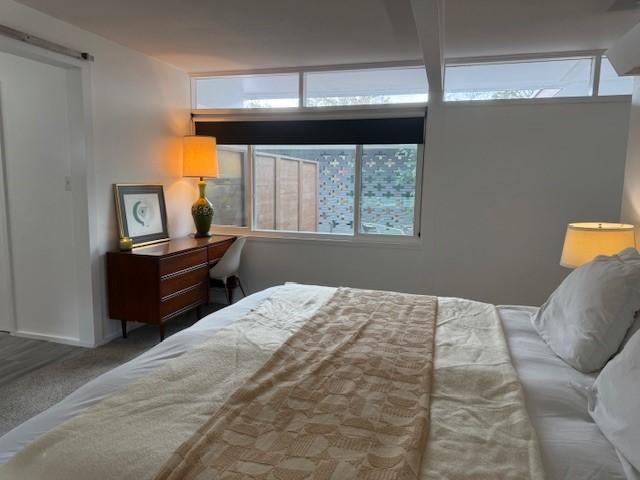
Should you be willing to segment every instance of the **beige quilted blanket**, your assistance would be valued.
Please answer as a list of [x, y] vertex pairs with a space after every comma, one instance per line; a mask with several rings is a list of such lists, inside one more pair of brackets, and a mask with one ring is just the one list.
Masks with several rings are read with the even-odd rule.
[[[289, 284], [279, 289], [250, 313], [217, 333], [206, 343], [177, 359], [169, 362], [145, 379], [132, 384], [40, 438], [0, 468], [0, 479], [20, 480], [113, 479], [151, 480], [155, 478], [172, 454], [215, 414], [228, 398], [254, 374], [333, 294], [333, 289]], [[430, 436], [422, 464], [421, 478], [476, 479], [522, 479], [543, 477], [535, 435], [524, 408], [522, 392], [511, 363], [498, 316], [493, 306], [465, 300], [439, 298], [438, 305], [431, 407]], [[334, 475], [335, 480], [350, 477]]]
[[428, 434], [430, 388], [432, 375], [433, 344], [437, 305], [436, 297], [349, 289], [339, 289], [329, 302], [313, 316], [275, 352], [273, 356], [176, 452], [158, 475], [157, 480], [229, 479], [256, 478], [267, 480], [353, 478], [417, 479]]

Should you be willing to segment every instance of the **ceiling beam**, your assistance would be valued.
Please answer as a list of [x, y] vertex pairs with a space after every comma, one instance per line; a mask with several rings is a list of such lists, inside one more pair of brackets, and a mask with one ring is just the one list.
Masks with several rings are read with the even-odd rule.
[[423, 57], [429, 84], [429, 89], [430, 99], [441, 99], [443, 90], [444, 80], [444, 0], [410, 0], [415, 24], [420, 42]]

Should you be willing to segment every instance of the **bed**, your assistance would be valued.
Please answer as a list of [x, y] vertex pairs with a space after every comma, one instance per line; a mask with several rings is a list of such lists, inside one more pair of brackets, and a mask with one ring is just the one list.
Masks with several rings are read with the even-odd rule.
[[[550, 479], [626, 479], [625, 469], [612, 446], [600, 432], [587, 412], [587, 400], [582, 390], [594, 381], [595, 375], [585, 375], [574, 370], [553, 354], [531, 326], [530, 317], [536, 308], [526, 307], [501, 306], [497, 307], [513, 364], [520, 380], [525, 398], [526, 408], [536, 433], [546, 477]], [[133, 360], [95, 379], [73, 393], [61, 402], [31, 419], [0, 438], [0, 463], [8, 462], [17, 453], [47, 433], [81, 414], [124, 387], [148, 376], [168, 362], [198, 347], [222, 329], [233, 324], [267, 299], [291, 286], [278, 286], [256, 293], [235, 304], [206, 317], [190, 328], [175, 335]], [[325, 297], [335, 290], [327, 287], [299, 286], [308, 290], [310, 296], [323, 292]]]

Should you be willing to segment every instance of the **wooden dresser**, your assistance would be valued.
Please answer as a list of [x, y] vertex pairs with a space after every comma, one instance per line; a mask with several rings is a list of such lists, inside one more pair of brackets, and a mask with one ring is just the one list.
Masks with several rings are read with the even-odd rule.
[[215, 235], [209, 238], [182, 237], [162, 243], [134, 249], [130, 252], [107, 252], [107, 265], [109, 312], [110, 318], [121, 321], [123, 337], [127, 337], [127, 321], [135, 321], [159, 326], [161, 342], [164, 338], [164, 323], [175, 316], [208, 303], [209, 282], [208, 269], [219, 260], [234, 241], [236, 237]]

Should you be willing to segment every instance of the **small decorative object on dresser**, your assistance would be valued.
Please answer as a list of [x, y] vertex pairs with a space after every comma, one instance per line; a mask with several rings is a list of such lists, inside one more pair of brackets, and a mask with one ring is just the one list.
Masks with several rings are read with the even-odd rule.
[[128, 184], [115, 184], [114, 189], [118, 225], [120, 238], [129, 237], [132, 241], [132, 247], [140, 246], [169, 240], [163, 185]]
[[199, 197], [192, 206], [191, 210], [196, 229], [195, 238], [211, 236], [210, 230], [214, 212], [212, 203], [206, 198], [205, 193], [206, 184], [204, 181], [204, 177], [214, 178], [218, 176], [218, 166], [216, 145], [216, 141], [215, 137], [202, 136], [185, 136], [183, 143], [183, 176], [188, 177], [199, 177]]
[[121, 237], [119, 241], [119, 247], [120, 251], [131, 251], [133, 247], [133, 240], [129, 237]]

